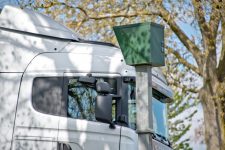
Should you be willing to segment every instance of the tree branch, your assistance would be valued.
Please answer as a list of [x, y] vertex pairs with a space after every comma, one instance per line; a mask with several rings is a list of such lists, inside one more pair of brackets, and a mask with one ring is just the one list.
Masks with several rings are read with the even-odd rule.
[[191, 88], [183, 84], [179, 84], [181, 83], [176, 79], [171, 76], [169, 77], [171, 77], [173, 81], [169, 81], [169, 84], [179, 88], [183, 90], [183, 91], [187, 91], [193, 93], [197, 93], [195, 94], [199, 93], [199, 89], [195, 88]]
[[34, 6], [34, 8], [46, 8], [44, 9], [50, 8], [57, 5], [58, 6], [66, 6], [67, 8], [71, 8], [78, 9], [82, 12], [87, 16], [88, 16], [86, 10], [81, 7], [78, 6], [76, 7], [69, 5], [64, 2], [50, 2], [44, 5], [38, 6]]
[[220, 6], [225, 4], [222, 4], [222, 2], [218, 2], [218, 0], [214, 0], [212, 3], [212, 8], [209, 24], [210, 29], [211, 27], [212, 39], [216, 39], [217, 35], [217, 33], [221, 17], [220, 12], [220, 8], [221, 10]]
[[49, 2], [49, 3], [38, 5], [32, 7], [37, 8], [44, 8], [45, 9], [50, 8], [56, 5], [67, 5], [65, 3], [57, 2]]
[[219, 60], [219, 64], [217, 68], [217, 76], [220, 81], [224, 81], [225, 79], [225, 7], [223, 3], [223, 11], [221, 11], [221, 22], [222, 26], [221, 24], [222, 36], [222, 46], [221, 55]]
[[193, 71], [199, 75], [202, 76], [201, 72], [199, 71], [198, 67], [195, 66], [187, 62], [188, 61], [184, 59], [179, 53], [180, 52], [175, 51], [174, 49], [167, 46], [166, 47], [167, 51], [175, 56], [181, 64], [185, 65], [187, 68]]
[[193, 5], [194, 7], [194, 11], [197, 19], [195, 20], [197, 20], [202, 34], [206, 33], [204, 32], [209, 32], [209, 26], [205, 19], [205, 12], [202, 6], [202, 5], [201, 1], [192, 0]]
[[87, 11], [81, 7], [79, 7], [79, 6], [74, 8], [78, 9], [84, 13], [87, 18], [88, 16]]
[[206, 45], [210, 34], [209, 25], [206, 21], [205, 18], [205, 12], [201, 1], [192, 0], [192, 1], [194, 8], [194, 13], [200, 29], [202, 37], [203, 45]]
[[141, 12], [136, 12], [134, 13], [126, 14], [122, 13], [110, 14], [106, 14], [95, 16], [89, 16], [89, 19], [99, 20], [112, 18], [116, 18], [123, 17], [127, 18], [131, 17], [144, 16], [154, 15], [158, 15], [158, 13], [152, 14], [154, 13], [144, 12], [145, 13]]
[[177, 36], [184, 45], [191, 53], [195, 59], [199, 67], [202, 66], [202, 56], [203, 56], [200, 50], [186, 35], [179, 27], [174, 20], [174, 19], [166, 9], [162, 6], [160, 8], [159, 6], [160, 16], [168, 25], [169, 25], [171, 29]]

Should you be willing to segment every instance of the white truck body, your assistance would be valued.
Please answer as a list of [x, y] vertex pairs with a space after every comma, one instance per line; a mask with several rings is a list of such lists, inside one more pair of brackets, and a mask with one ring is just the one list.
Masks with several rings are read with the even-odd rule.
[[[29, 149], [36, 150], [97, 150], [137, 150], [138, 136], [135, 130], [117, 124], [115, 129], [110, 129], [108, 124], [95, 121], [90, 121], [83, 119], [76, 119], [58, 115], [42, 113], [36, 110], [32, 101], [34, 89], [34, 80], [39, 77], [61, 77], [63, 87], [65, 78], [85, 76], [90, 73], [94, 76], [111, 78], [128, 76], [135, 77], [135, 70], [133, 67], [126, 65], [120, 49], [112, 46], [82, 42], [77, 42], [80, 38], [70, 30], [47, 17], [43, 15], [26, 9], [22, 10], [13, 6], [5, 6], [0, 15], [0, 109], [0, 150], [6, 150]], [[160, 70], [155, 68], [153, 71], [153, 87], [169, 97], [172, 93], [165, 80]], [[64, 88], [62, 91], [56, 90], [56, 93], [51, 93], [55, 99], [64, 95]], [[56, 106], [61, 110], [62, 103]], [[51, 105], [46, 104], [52, 110]]]

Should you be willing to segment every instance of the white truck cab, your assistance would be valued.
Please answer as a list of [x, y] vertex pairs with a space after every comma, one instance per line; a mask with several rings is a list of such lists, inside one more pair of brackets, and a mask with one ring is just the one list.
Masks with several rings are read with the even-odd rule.
[[[138, 150], [138, 135], [136, 131], [135, 68], [126, 64], [120, 49], [108, 43], [95, 42], [82, 40], [74, 33], [65, 27], [57, 23], [46, 16], [27, 9], [21, 9], [14, 6], [5, 6], [0, 15], [0, 122], [0, 149], [3, 150]], [[168, 85], [161, 71], [157, 68], [153, 68], [152, 84], [153, 88], [153, 104], [151, 109], [153, 110], [154, 130], [152, 134], [154, 137], [154, 150], [161, 149], [170, 150], [170, 144], [168, 140], [168, 132], [166, 104], [166, 100], [172, 98], [172, 92]], [[107, 100], [110, 102], [110, 106], [104, 102]], [[110, 85], [110, 90], [104, 90], [108, 88]], [[102, 85], [97, 83], [107, 83]]]

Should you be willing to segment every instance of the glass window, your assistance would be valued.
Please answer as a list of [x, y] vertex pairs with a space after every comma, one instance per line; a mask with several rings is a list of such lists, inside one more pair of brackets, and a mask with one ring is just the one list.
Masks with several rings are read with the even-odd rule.
[[153, 117], [153, 128], [155, 132], [156, 133], [161, 135], [167, 138], [168, 138], [168, 133], [167, 116], [167, 109], [166, 104], [161, 102], [157, 99], [153, 97], [152, 100]]
[[[168, 133], [167, 116], [167, 109], [166, 104], [159, 101], [160, 99], [160, 97], [155, 95], [153, 91], [152, 105], [153, 115], [153, 126], [154, 132], [168, 138]], [[129, 127], [135, 130], [136, 130], [136, 108], [135, 91], [135, 83], [128, 83], [128, 113], [129, 123]]]
[[[33, 80], [32, 95], [32, 104], [35, 110], [47, 114], [66, 116], [79, 119], [86, 119], [92, 121], [96, 121], [95, 116], [95, 102], [97, 97], [97, 93], [94, 88], [84, 84], [78, 82], [78, 78], [70, 78], [68, 84], [68, 97], [63, 98], [63, 77], [38, 77]], [[117, 82], [116, 78], [110, 78], [100, 77], [102, 78], [97, 78], [97, 82], [102, 81], [108, 82], [112, 88], [112, 94], [117, 94]], [[116, 115], [116, 100], [112, 100], [112, 115], [113, 121], [115, 121]], [[61, 105], [63, 109], [61, 111]]]
[[133, 84], [131, 83], [129, 84], [128, 85], [128, 113], [129, 127], [135, 130], [136, 128], [136, 108], [135, 93], [135, 86], [133, 82]]
[[38, 77], [33, 80], [32, 94], [32, 104], [34, 108], [35, 109], [40, 112], [48, 114], [59, 115], [60, 115], [60, 109], [62, 97], [62, 90], [63, 78], [61, 77]]
[[116, 120], [115, 121], [116, 117], [116, 100], [113, 99], [112, 102], [112, 121], [115, 122]]
[[71, 79], [69, 80], [68, 91], [68, 108], [67, 110], [68, 116], [73, 118], [80, 119], [85, 119], [93, 121], [95, 121], [95, 115], [94, 111], [95, 109], [95, 103], [97, 95], [97, 94], [96, 90], [83, 84], [79, 82], [78, 83], [78, 79]]
[[[97, 97], [97, 93], [95, 89], [94, 88], [87, 85], [83, 84], [78, 81], [78, 78], [71, 78], [70, 80], [69, 78], [68, 89], [68, 96], [67, 109], [67, 113], [68, 117], [70, 117], [78, 119], [84, 119], [92, 121], [96, 121], [95, 116], [95, 102]], [[117, 90], [117, 83], [115, 78], [109, 78], [99, 77], [95, 79], [97, 79], [97, 82], [102, 81], [108, 82], [111, 85], [113, 94], [116, 94]], [[116, 117], [115, 112], [115, 103], [113, 100], [112, 107], [113, 107], [112, 112], [112, 117], [114, 121]]]

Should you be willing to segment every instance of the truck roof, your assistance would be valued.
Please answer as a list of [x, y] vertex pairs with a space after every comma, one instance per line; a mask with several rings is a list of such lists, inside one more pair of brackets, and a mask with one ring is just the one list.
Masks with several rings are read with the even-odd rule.
[[66, 27], [60, 24], [46, 16], [40, 13], [27, 9], [26, 8], [22, 9], [18, 7], [9, 5], [5, 5], [0, 15], [0, 27], [2, 28], [13, 29], [11, 30], [22, 31], [37, 34], [55, 37], [69, 39], [78, 40], [78, 36], [76, 34]]
[[[79, 54], [80, 53], [84, 54], [87, 49], [91, 49], [91, 54], [89, 53], [86, 55], [102, 55], [112, 57], [114, 53], [118, 53], [120, 50], [113, 45], [109, 43], [82, 40], [77, 36], [72, 31], [49, 17], [39, 13], [33, 11], [28, 9], [22, 9], [15, 6], [5, 5], [0, 15], [0, 45], [1, 49], [0, 52], [1, 56], [0, 63], [0, 72], [23, 72], [32, 60], [37, 56], [44, 53], [57, 53], [70, 52]], [[73, 45], [70, 50], [69, 45]], [[104, 49], [103, 51], [100, 49]], [[101, 53], [98, 52], [101, 51]]]

